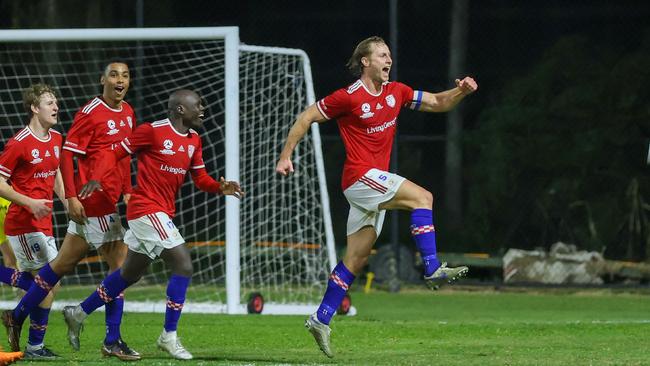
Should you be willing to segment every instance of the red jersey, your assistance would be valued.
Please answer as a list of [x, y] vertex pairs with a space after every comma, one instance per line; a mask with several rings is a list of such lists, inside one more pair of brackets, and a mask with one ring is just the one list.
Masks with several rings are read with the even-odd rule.
[[188, 170], [197, 170], [205, 168], [202, 156], [202, 142], [197, 132], [191, 129], [186, 134], [181, 134], [174, 129], [169, 119], [143, 124], [135, 129], [132, 136], [122, 141], [118, 148], [117, 156], [120, 157], [125, 154], [137, 154], [137, 184], [127, 206], [127, 219], [132, 220], [156, 212], [165, 212], [171, 219], [175, 213], [175, 202], [177, 193], [184, 181]]
[[[9, 180], [13, 189], [17, 192], [34, 199], [45, 199], [52, 200], [56, 175], [59, 164], [60, 151], [63, 138], [58, 131], [50, 129], [46, 139], [41, 139], [34, 135], [28, 125], [8, 141], [0, 157], [0, 174]], [[31, 211], [26, 207], [11, 203], [4, 222], [6, 235], [14, 236], [34, 232], [41, 232], [48, 236], [52, 236], [52, 214], [37, 220]]]
[[388, 82], [383, 84], [381, 91], [377, 94], [370, 93], [360, 79], [348, 87], [340, 89], [318, 101], [317, 106], [321, 114], [328, 119], [336, 119], [346, 151], [346, 156], [341, 183], [344, 191], [372, 168], [388, 171], [393, 141], [395, 134], [397, 122], [397, 117], [402, 107], [407, 106], [413, 109], [419, 108], [422, 96], [422, 91], [415, 91], [407, 85], [397, 82]]
[[[90, 101], [76, 113], [73, 123], [67, 134], [63, 149], [75, 152], [77, 157], [78, 173], [74, 178], [77, 193], [90, 178], [93, 170], [101, 156], [98, 152], [114, 149], [117, 144], [130, 135], [136, 122], [133, 110], [127, 102], [122, 101], [120, 109], [114, 109], [108, 106], [99, 96]], [[96, 193], [81, 201], [87, 216], [94, 217], [115, 213], [120, 194], [131, 192], [130, 175], [130, 159], [123, 159], [117, 163], [119, 169], [109, 170], [100, 180], [103, 190]], [[64, 182], [72, 182], [71, 177], [64, 176]], [[66, 175], [70, 173], [63, 171]]]

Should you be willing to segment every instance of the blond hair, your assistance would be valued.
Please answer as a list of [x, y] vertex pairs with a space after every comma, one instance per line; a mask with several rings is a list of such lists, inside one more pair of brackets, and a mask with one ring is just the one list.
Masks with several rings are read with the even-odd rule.
[[56, 98], [58, 94], [54, 88], [47, 84], [43, 83], [36, 83], [27, 88], [23, 90], [23, 105], [30, 119], [33, 115], [31, 108], [31, 106], [39, 106], [41, 98], [44, 94], [50, 93]]
[[363, 68], [361, 61], [362, 57], [368, 57], [372, 52], [371, 46], [374, 44], [386, 44], [383, 38], [377, 36], [373, 36], [363, 40], [356, 46], [354, 51], [352, 55], [348, 61], [346, 65], [351, 73], [358, 78], [362, 74]]

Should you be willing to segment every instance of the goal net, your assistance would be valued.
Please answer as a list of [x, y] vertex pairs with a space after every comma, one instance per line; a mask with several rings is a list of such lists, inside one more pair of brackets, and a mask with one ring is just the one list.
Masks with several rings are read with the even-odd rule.
[[[231, 197], [219, 197], [201, 192], [187, 179], [177, 199], [177, 215], [174, 220], [191, 249], [194, 272], [184, 311], [244, 313], [251, 293], [260, 293], [265, 301], [264, 313], [307, 313], [314, 310], [322, 295], [335, 256], [317, 125], [295, 151], [296, 173], [288, 178], [279, 177], [274, 173], [275, 162], [297, 113], [314, 100], [308, 59], [303, 51], [239, 45], [237, 28], [215, 28], [88, 30], [64, 30], [39, 34], [34, 31], [0, 31], [0, 108], [4, 121], [0, 126], [1, 145], [27, 123], [21, 100], [21, 90], [35, 82], [46, 82], [56, 87], [60, 94], [59, 131], [65, 133], [69, 129], [76, 111], [90, 99], [102, 93], [99, 78], [107, 61], [122, 60], [129, 64], [132, 76], [131, 86], [126, 99], [135, 109], [138, 123], [155, 121], [166, 117], [169, 92], [181, 88], [195, 89], [204, 97], [208, 105], [202, 136], [206, 168], [213, 177], [239, 181], [247, 195], [241, 202]], [[139, 282], [126, 291], [126, 309], [132, 311], [164, 311], [168, 269], [159, 258]], [[93, 250], [76, 268], [74, 273], [64, 277], [55, 304], [77, 303], [90, 293], [105, 276], [108, 267]], [[68, 219], [59, 201], [55, 200], [54, 228], [59, 246], [66, 232]], [[9, 286], [0, 286], [0, 300], [13, 306], [16, 295]], [[125, 225], [124, 206], [119, 204]]]

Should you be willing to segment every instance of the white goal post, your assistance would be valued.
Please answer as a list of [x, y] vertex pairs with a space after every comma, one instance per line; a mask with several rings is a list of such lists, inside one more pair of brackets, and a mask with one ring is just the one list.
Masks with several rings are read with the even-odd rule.
[[[315, 310], [325, 288], [329, 271], [337, 264], [318, 124], [312, 124], [310, 140], [306, 138], [296, 150], [296, 175], [283, 179], [274, 176], [274, 162], [281, 148], [280, 144], [299, 111], [315, 101], [309, 59], [303, 50], [241, 45], [238, 27], [197, 27], [193, 28], [145, 28], [0, 30], [0, 112], [8, 123], [0, 128], [2, 144], [25, 123], [19, 92], [33, 82], [48, 82], [60, 90], [62, 133], [69, 128], [74, 112], [86, 101], [99, 94], [99, 66], [112, 59], [128, 60], [134, 79], [126, 99], [133, 105], [140, 123], [166, 115], [166, 99], [174, 88], [199, 88], [211, 106], [202, 134], [207, 168], [210, 174], [241, 182], [247, 196], [241, 202], [233, 197], [210, 197], [185, 183], [177, 204], [178, 216], [174, 220], [192, 248], [195, 272], [183, 311], [237, 314], [248, 312], [244, 291], [259, 292], [267, 300], [263, 314], [307, 314]], [[155, 261], [150, 273], [126, 293], [125, 311], [164, 311], [166, 267]], [[55, 301], [55, 308], [82, 300], [105, 275], [107, 267], [92, 252], [64, 284]], [[60, 245], [68, 221], [58, 204], [55, 216], [55, 231]], [[12, 293], [4, 285], [0, 290], [0, 306], [13, 307]], [[66, 287], [73, 290], [64, 296]]]

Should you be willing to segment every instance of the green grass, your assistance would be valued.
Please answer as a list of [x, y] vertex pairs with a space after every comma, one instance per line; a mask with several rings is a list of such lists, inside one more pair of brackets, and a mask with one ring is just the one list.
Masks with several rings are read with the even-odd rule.
[[[370, 294], [352, 293], [353, 303], [359, 314], [353, 317], [336, 317], [333, 323], [332, 344], [337, 357], [329, 359], [320, 353], [312, 338], [303, 327], [304, 316], [239, 316], [184, 314], [178, 331], [183, 343], [197, 358], [182, 365], [268, 365], [272, 364], [409, 365], [650, 365], [650, 294], [616, 293], [611, 291], [495, 292], [447, 290], [435, 293], [407, 289], [398, 294], [375, 292]], [[95, 365], [122, 364], [119, 360], [101, 358], [99, 347], [103, 337], [103, 312], [87, 318], [80, 352], [74, 353], [67, 344], [62, 316], [57, 312], [52, 314], [46, 342], [54, 351], [60, 353], [64, 360], [47, 364]], [[125, 314], [122, 331], [125, 340], [145, 356], [139, 365], [165, 365], [180, 364], [155, 348], [155, 341], [162, 328], [163, 314], [132, 314]], [[23, 334], [23, 344], [26, 338], [26, 330]]]

